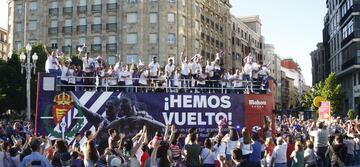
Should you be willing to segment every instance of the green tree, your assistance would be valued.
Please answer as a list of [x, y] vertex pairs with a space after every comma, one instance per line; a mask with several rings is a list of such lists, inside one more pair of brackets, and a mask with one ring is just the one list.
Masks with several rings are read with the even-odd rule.
[[340, 111], [341, 106], [343, 102], [344, 92], [343, 93], [341, 84], [338, 84], [335, 74], [336, 73], [330, 73], [324, 82], [320, 82], [314, 86], [311, 90], [307, 91], [301, 98], [301, 103], [303, 107], [312, 109], [313, 110], [317, 109], [313, 104], [313, 100], [316, 96], [320, 96], [324, 98], [326, 101], [330, 101], [332, 110], [332, 112], [340, 115], [344, 114]]
[[[21, 63], [19, 57], [20, 53], [23, 52], [26, 54], [25, 49], [20, 50], [16, 51], [12, 54], [11, 58], [7, 61], [0, 60], [0, 70], [1, 74], [0, 81], [0, 115], [4, 115], [8, 111], [13, 111], [10, 113], [17, 115], [16, 117], [23, 118], [24, 113], [26, 106], [26, 75], [24, 70], [22, 75], [21, 72]], [[32, 44], [32, 50], [30, 55], [33, 55], [35, 52], [38, 56], [38, 60], [36, 64], [36, 72], [45, 72], [45, 63], [47, 56], [40, 43]], [[35, 110], [36, 104], [36, 89], [37, 75], [32, 73], [31, 80], [31, 103], [32, 113], [33, 115]]]
[[353, 109], [349, 109], [347, 113], [348, 118], [351, 119], [355, 119], [356, 115]]

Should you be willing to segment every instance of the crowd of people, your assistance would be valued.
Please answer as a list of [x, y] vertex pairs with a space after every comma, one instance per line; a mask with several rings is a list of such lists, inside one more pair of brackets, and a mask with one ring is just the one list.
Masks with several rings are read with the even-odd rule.
[[153, 57], [151, 62], [146, 66], [140, 59], [138, 63], [125, 64], [119, 55], [119, 61], [113, 65], [108, 64], [101, 56], [93, 58], [89, 52], [83, 51], [86, 46], [79, 50], [79, 56], [82, 60], [82, 66], [73, 64], [70, 59], [59, 59], [64, 55], [57, 50], [51, 52], [51, 55], [44, 46], [48, 56], [46, 63], [46, 72], [57, 74], [62, 85], [61, 90], [82, 90], [113, 91], [117, 90], [131, 92], [135, 91], [140, 92], [148, 92], [152, 91], [163, 92], [189, 92], [212, 93], [216, 92], [229, 93], [253, 93], [266, 92], [268, 89], [269, 72], [268, 65], [261, 63], [257, 63], [251, 53], [244, 59], [244, 64], [243, 68], [231, 69], [225, 69], [221, 61], [221, 54], [217, 54], [215, 60], [204, 60], [200, 54], [197, 54], [191, 58], [187, 57], [182, 54], [180, 66], [176, 66], [174, 57], [168, 58], [168, 64], [161, 66], [157, 61], [157, 57]]
[[[96, 136], [101, 128], [97, 128], [97, 132], [87, 131], [83, 134], [79, 133], [75, 134], [74, 139], [71, 143], [65, 140], [33, 135], [33, 129], [31, 123], [21, 121], [9, 122], [3, 121], [0, 126], [0, 167], [50, 166], [59, 167], [65, 166], [76, 167], [91, 167], [95, 166], [124, 167], [192, 167], [255, 167], [259, 166], [266, 167], [339, 167], [360, 165], [360, 121], [356, 120], [350, 120], [338, 118], [325, 122], [318, 122], [311, 120], [304, 121], [294, 118], [280, 117], [276, 119], [274, 130], [268, 120], [264, 118], [264, 126], [244, 127], [240, 129], [219, 123], [218, 132], [210, 132], [206, 138], [199, 138], [199, 133], [196, 128], [190, 128], [187, 134], [183, 134], [173, 125], [167, 125], [163, 131], [159, 131], [154, 134], [149, 134], [145, 126], [133, 137], [111, 128], [107, 129], [108, 135], [107, 147], [104, 152], [99, 152], [95, 140]], [[86, 138], [82, 141], [82, 137]]]

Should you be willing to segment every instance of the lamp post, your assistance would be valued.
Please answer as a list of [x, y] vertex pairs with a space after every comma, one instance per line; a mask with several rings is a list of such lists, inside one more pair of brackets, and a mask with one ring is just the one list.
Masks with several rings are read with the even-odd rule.
[[[23, 52], [22, 52], [20, 56], [21, 66], [21, 72], [22, 74], [25, 68], [26, 74], [26, 81], [27, 105], [27, 110], [26, 117], [27, 121], [30, 121], [31, 119], [31, 112], [30, 89], [31, 71], [33, 67], [33, 72], [35, 75], [36, 63], [37, 59], [38, 61], [38, 57], [36, 53], [34, 53], [31, 57], [31, 52], [32, 48], [30, 44], [28, 43], [26, 46], [27, 57]], [[32, 64], [30, 61], [30, 56], [32, 60]], [[26, 58], [26, 63], [25, 61]]]

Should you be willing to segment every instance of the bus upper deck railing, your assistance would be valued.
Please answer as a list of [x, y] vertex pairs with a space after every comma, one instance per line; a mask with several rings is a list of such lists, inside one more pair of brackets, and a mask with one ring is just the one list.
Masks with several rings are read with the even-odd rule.
[[262, 78], [258, 79], [246, 80], [208, 80], [186, 79], [153, 78], [146, 78], [146, 85], [138, 82], [145, 79], [140, 78], [136, 78], [126, 79], [124, 78], [120, 80], [116, 77], [71, 77], [72, 82], [68, 82], [70, 77], [66, 77], [66, 80], [58, 75], [57, 77], [56, 86], [57, 90], [66, 91], [115, 91], [138, 92], [168, 92], [176, 93], [174, 92], [208, 93], [231, 93], [246, 94], [250, 93], [261, 94], [265, 94], [271, 92], [268, 86], [268, 81]]

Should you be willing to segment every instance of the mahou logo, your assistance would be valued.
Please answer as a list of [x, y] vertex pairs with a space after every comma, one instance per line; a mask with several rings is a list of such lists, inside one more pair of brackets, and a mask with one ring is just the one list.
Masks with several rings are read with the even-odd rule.
[[262, 100], [249, 100], [249, 105], [252, 107], [258, 108], [262, 108], [268, 103], [266, 101]]

